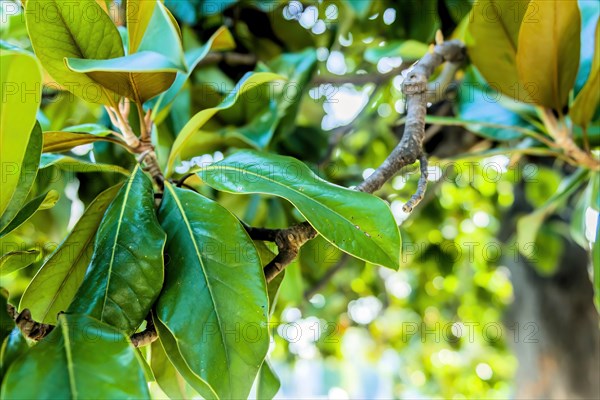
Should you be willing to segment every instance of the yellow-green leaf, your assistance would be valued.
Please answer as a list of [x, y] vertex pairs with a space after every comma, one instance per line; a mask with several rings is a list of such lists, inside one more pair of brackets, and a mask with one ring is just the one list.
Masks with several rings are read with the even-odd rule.
[[17, 187], [21, 174], [21, 170], [30, 136], [36, 122], [36, 115], [41, 99], [41, 84], [42, 78], [40, 66], [35, 57], [23, 52], [8, 51], [0, 50], [0, 85], [2, 89], [2, 100], [0, 104], [0, 155], [2, 162], [2, 189], [0, 193], [0, 216], [6, 210]]
[[[56, 0], [27, 0], [25, 15], [29, 34], [35, 53], [48, 73], [60, 84], [68, 90], [84, 100], [95, 103], [113, 104], [119, 97], [103, 87], [86, 75], [69, 70], [64, 63], [64, 58], [82, 58], [99, 60], [120, 57], [124, 55], [123, 45], [118, 30], [108, 15], [96, 1], [71, 2], [63, 2]], [[90, 15], [94, 15], [94, 19], [90, 22]]]
[[529, 0], [508, 1], [500, 0], [485, 0], [474, 3], [469, 19], [467, 41], [468, 53], [473, 63], [493, 88], [509, 96], [521, 101], [527, 101], [527, 95], [519, 85], [516, 61], [519, 28], [522, 23], [530, 23], [530, 16], [525, 14]]
[[0, 276], [4, 276], [21, 269], [26, 267], [30, 265], [37, 260], [39, 254], [39, 250], [31, 249], [32, 250], [15, 251], [9, 252], [5, 254], [0, 257]]
[[595, 50], [592, 65], [588, 79], [582, 89], [577, 96], [571, 108], [570, 113], [571, 118], [574, 123], [583, 127], [587, 128], [597, 110], [600, 100], [600, 24], [597, 24], [595, 34]]
[[518, 49], [516, 59], [520, 82], [527, 90], [533, 102], [544, 107], [560, 110], [567, 104], [569, 93], [574, 84], [579, 64], [581, 18], [577, 1], [567, 0], [546, 1], [540, 0], [532, 0], [528, 6], [526, 15], [532, 15], [531, 19], [524, 19], [519, 32]]
[[129, 54], [132, 54], [136, 52], [141, 42], [145, 32], [152, 17], [157, 2], [154, 0], [127, 0], [126, 7], [127, 33], [128, 31], [128, 46]]

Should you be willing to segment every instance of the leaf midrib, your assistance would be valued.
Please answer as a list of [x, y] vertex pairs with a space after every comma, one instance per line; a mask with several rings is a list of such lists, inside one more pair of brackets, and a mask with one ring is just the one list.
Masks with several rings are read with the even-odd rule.
[[[178, 197], [171, 185], [167, 184], [165, 186], [169, 191], [173, 197], [183, 219], [189, 235], [194, 247], [195, 253], [199, 262], [203, 274], [206, 281], [207, 288], [209, 292], [211, 300], [217, 320], [221, 339], [225, 355], [227, 366], [231, 366], [228, 349], [222, 328], [222, 321], [215, 302], [215, 296], [209, 279], [207, 274], [206, 269], [196, 242], [190, 222]], [[232, 380], [228, 378], [230, 393], [234, 392], [232, 385]]]

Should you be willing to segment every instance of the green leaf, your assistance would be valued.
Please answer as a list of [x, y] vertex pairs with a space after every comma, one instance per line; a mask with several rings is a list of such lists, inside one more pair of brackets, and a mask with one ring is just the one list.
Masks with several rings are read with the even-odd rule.
[[15, 327], [4, 340], [0, 352], [0, 382], [2, 381], [6, 372], [10, 366], [18, 357], [27, 352], [29, 347], [25, 338], [18, 327]]
[[106, 211], [97, 233], [93, 255], [87, 272], [68, 311], [86, 314], [112, 325], [129, 334], [133, 333], [143, 321], [160, 292], [163, 281], [163, 250], [165, 242], [165, 234], [156, 220], [154, 205], [154, 196], [150, 179], [145, 176], [138, 164], [127, 183], [120, 190], [116, 197]]
[[194, 156], [194, 146], [197, 142], [202, 140], [201, 129], [218, 111], [226, 109], [232, 106], [243, 93], [250, 89], [267, 82], [283, 79], [281, 76], [271, 73], [247, 73], [238, 83], [235, 88], [220, 104], [215, 107], [206, 109], [199, 112], [191, 118], [178, 135], [172, 147], [166, 169], [165, 176], [168, 177], [173, 173], [174, 164], [189, 155]]
[[172, 84], [180, 67], [161, 54], [150, 51], [143, 51], [127, 56], [105, 60], [95, 60], [75, 58], [67, 58], [66, 63], [69, 69], [73, 71], [86, 74], [105, 87], [140, 104], [168, 89]]
[[401, 240], [397, 225], [389, 207], [384, 201], [372, 195], [347, 189], [327, 182], [316, 176], [306, 165], [295, 159], [288, 157], [251, 151], [240, 151], [222, 161], [201, 169], [200, 176], [205, 182], [216, 189], [233, 193], [263, 193], [282, 197], [290, 201], [319, 233], [335, 246], [348, 253], [366, 261], [395, 269], [399, 267]]
[[114, 328], [86, 316], [63, 314], [58, 317], [59, 324], [47, 337], [29, 350], [26, 357], [22, 357], [14, 361], [7, 372], [2, 388], [2, 398], [26, 398], [30, 399], [42, 397], [59, 399], [109, 398], [113, 399], [120, 398], [150, 399], [150, 397], [142, 368], [138, 356], [126, 337]]
[[560, 111], [567, 104], [570, 91], [574, 84], [579, 64], [581, 17], [578, 6], [576, 1], [550, 1], [531, 0], [527, 8], [527, 15], [534, 15], [535, 21], [524, 20], [519, 33], [516, 62], [520, 82], [525, 85], [533, 101], [537, 104]]
[[100, 141], [110, 142], [121, 145], [125, 147], [126, 143], [118, 139], [110, 137], [102, 136], [90, 133], [62, 131], [48, 131], [43, 133], [43, 152], [48, 153], [52, 152], [57, 153], [69, 151], [75, 147]]
[[600, 214], [598, 214], [596, 222], [596, 226], [595, 241], [592, 246], [592, 254], [591, 254], [593, 265], [593, 278], [595, 294], [595, 299], [596, 307], [600, 312]]
[[534, 243], [539, 230], [546, 218], [568, 199], [571, 194], [578, 189], [589, 175], [589, 171], [584, 169], [579, 169], [578, 171], [563, 180], [556, 192], [543, 206], [537, 209], [532, 213], [519, 219], [517, 223], [517, 240], [519, 248], [525, 254], [531, 255], [531, 251], [526, 251], [527, 247]]
[[504, 1], [500, 0], [483, 0], [474, 3], [469, 19], [467, 42], [468, 53], [471, 60], [487, 81], [491, 85], [500, 92], [520, 101], [528, 102], [528, 95], [519, 84], [516, 62], [519, 31], [521, 24], [534, 24], [531, 14], [525, 14], [529, 0]]
[[[217, 399], [219, 398], [210, 385], [192, 370], [181, 354], [179, 345], [173, 335], [169, 330], [158, 318], [154, 318], [155, 326], [159, 336], [157, 343], [161, 346], [163, 351], [172, 365], [185, 381], [190, 387], [206, 399]], [[171, 387], [164, 386], [168, 383], [162, 380], [161, 388], [165, 387], [167, 390], [171, 391]], [[177, 396], [172, 398], [178, 398]]]
[[[71, 71], [64, 63], [64, 58], [79, 58], [99, 60], [122, 57], [124, 53], [122, 41], [117, 29], [107, 13], [94, 1], [67, 3], [56, 0], [31, 0], [26, 3], [25, 17], [29, 34], [35, 53], [48, 73], [60, 84], [77, 96], [89, 102], [107, 104], [114, 104], [119, 97], [100, 85], [89, 76]], [[89, 15], [94, 15], [94, 22], [90, 23]]]
[[[523, 135], [520, 130], [531, 128], [528, 123], [516, 113], [503, 106], [497, 101], [490, 101], [490, 99], [498, 99], [500, 95], [486, 84], [475, 68], [471, 66], [466, 69], [465, 76], [461, 84], [461, 90], [458, 91], [458, 117], [465, 122], [467, 122], [466, 126], [470, 131], [495, 140], [512, 140], [521, 138]], [[511, 101], [506, 98], [505, 101]]]
[[152, 0], [156, 3], [154, 10], [143, 37], [136, 52], [150, 51], [159, 53], [176, 65], [180, 70], [187, 71], [181, 40], [181, 33], [178, 24], [170, 12], [161, 1]]
[[4, 276], [19, 270], [27, 267], [36, 261], [40, 253], [39, 250], [33, 249], [29, 250], [17, 251], [12, 251], [5, 254], [0, 257], [0, 276]]
[[[36, 114], [41, 100], [41, 84], [42, 78], [40, 66], [35, 57], [23, 52], [7, 51], [1, 50], [0, 55], [0, 85], [2, 89], [2, 100], [0, 104], [0, 157], [2, 161], [2, 189], [0, 193], [0, 215], [4, 214], [19, 184], [21, 177], [22, 166], [28, 147], [30, 135], [35, 135]], [[21, 190], [25, 190], [24, 186]]]
[[0, 233], [0, 238], [5, 236], [20, 226], [33, 216], [37, 211], [51, 208], [55, 205], [59, 198], [58, 192], [54, 190], [51, 190], [33, 199], [22, 208], [14, 218]]
[[267, 351], [269, 342], [267, 327], [268, 301], [264, 277], [258, 254], [251, 240], [237, 219], [228, 211], [216, 203], [194, 192], [177, 188], [166, 183], [164, 196], [159, 212], [159, 219], [168, 236], [166, 250], [169, 260], [166, 270], [164, 287], [156, 306], [157, 318], [169, 329], [176, 341], [182, 356], [191, 370], [209, 384], [221, 398], [246, 398]]
[[65, 171], [87, 173], [114, 172], [127, 176], [129, 175], [129, 171], [120, 166], [107, 164], [98, 163], [83, 159], [64, 155], [54, 154], [44, 154], [41, 156], [40, 169], [49, 168], [47, 167], [55, 166]]
[[94, 239], [106, 210], [115, 197], [122, 184], [118, 184], [106, 190], [97, 196], [88, 207], [70, 233], [45, 262], [31, 281], [21, 298], [19, 309], [29, 308], [34, 320], [44, 323], [55, 324], [58, 313], [67, 309], [71, 302], [84, 277], [94, 249]]
[[375, 64], [383, 57], [400, 57], [404, 60], [417, 60], [423, 57], [428, 52], [428, 48], [427, 44], [414, 40], [394, 40], [382, 46], [368, 48], [365, 52], [364, 55], [365, 60]]
[[40, 125], [37, 121], [29, 137], [25, 155], [19, 173], [19, 177], [17, 186], [4, 212], [0, 218], [0, 231], [2, 231], [17, 215], [25, 203], [36, 178], [42, 149], [42, 133]]
[[8, 313], [7, 308], [8, 304], [8, 292], [4, 288], [0, 287], [0, 342], [4, 342], [5, 339], [16, 325], [12, 317]]
[[600, 101], [600, 24], [597, 24], [595, 34], [595, 50], [591, 70], [587, 81], [575, 99], [571, 107], [569, 115], [574, 123], [585, 128], [589, 125], [598, 109], [598, 105]]
[[235, 47], [235, 43], [231, 34], [227, 28], [221, 27], [214, 33], [204, 45], [196, 49], [190, 51], [185, 54], [186, 63], [189, 67], [187, 73], [178, 72], [174, 82], [169, 89], [157, 98], [155, 104], [152, 105], [154, 122], [158, 123], [167, 117], [169, 106], [183, 87], [200, 61], [202, 61], [210, 51], [229, 50]]
[[260, 369], [258, 377], [258, 381], [256, 397], [258, 399], [273, 399], [279, 390], [281, 385], [281, 384], [277, 376], [274, 372], [269, 362], [265, 359]]

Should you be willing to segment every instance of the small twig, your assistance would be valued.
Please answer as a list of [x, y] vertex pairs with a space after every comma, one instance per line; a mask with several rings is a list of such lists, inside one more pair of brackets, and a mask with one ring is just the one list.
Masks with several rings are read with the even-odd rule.
[[24, 336], [35, 341], [38, 341], [42, 339], [54, 329], [54, 326], [49, 324], [40, 323], [33, 320], [29, 309], [23, 309], [21, 313], [17, 312], [17, 310], [12, 304], [7, 304], [7, 311], [9, 315], [15, 322], [16, 326], [20, 329]]
[[195, 173], [188, 173], [178, 180], [173, 182], [177, 187], [182, 187], [187, 179], [195, 175]]
[[158, 339], [158, 335], [153, 321], [151, 316], [148, 316], [146, 319], [147, 324], [145, 329], [142, 331], [134, 334], [130, 336], [130, 340], [134, 347], [140, 347], [145, 346], [150, 344]]
[[416, 193], [412, 195], [408, 202], [405, 203], [402, 210], [406, 213], [410, 213], [416, 205], [418, 205], [424, 197], [427, 188], [428, 170], [428, 163], [427, 158], [425, 154], [421, 154], [419, 158], [420, 164], [420, 176]]
[[215, 64], [222, 62], [229, 65], [233, 66], [242, 65], [247, 65], [251, 66], [257, 63], [257, 57], [253, 54], [247, 54], [231, 52], [209, 52], [204, 59], [199, 62], [198, 66], [203, 66]]
[[411, 66], [414, 62], [403, 62], [400, 66], [393, 69], [386, 73], [376, 73], [360, 74], [336, 76], [335, 75], [321, 76], [315, 76], [310, 82], [310, 86], [317, 86], [323, 84], [343, 85], [347, 83], [357, 85], [363, 85], [371, 83], [378, 84], [385, 83], [395, 76], [400, 75], [402, 71]]

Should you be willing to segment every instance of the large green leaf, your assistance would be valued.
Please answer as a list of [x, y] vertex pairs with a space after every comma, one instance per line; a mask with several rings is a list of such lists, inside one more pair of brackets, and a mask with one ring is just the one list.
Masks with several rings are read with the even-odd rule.
[[157, 52], [161, 54], [183, 71], [187, 71], [181, 40], [181, 33], [178, 25], [175, 19], [170, 12], [161, 1], [151, 0], [156, 2], [152, 16], [149, 22], [143, 37], [136, 52], [141, 52], [148, 51]]
[[57, 153], [69, 151], [75, 147], [100, 141], [105, 141], [127, 146], [124, 142], [118, 139], [110, 137], [102, 136], [90, 133], [80, 132], [58, 131], [48, 131], [43, 133], [43, 152], [53, 152]]
[[592, 120], [595, 114], [598, 110], [600, 99], [600, 24], [597, 24], [595, 34], [595, 50], [592, 64], [589, 76], [587, 81], [575, 99], [570, 110], [570, 116], [574, 123], [586, 128]]
[[200, 175], [206, 183], [217, 189], [234, 193], [261, 193], [279, 196], [289, 200], [319, 233], [335, 246], [348, 253], [361, 259], [395, 269], [399, 267], [401, 240], [397, 225], [389, 207], [384, 201], [373, 195], [348, 189], [326, 182], [315, 175], [306, 165], [295, 159], [288, 157], [251, 151], [240, 151], [222, 161], [202, 169]]
[[216, 203], [194, 192], [177, 188], [167, 183], [159, 214], [159, 219], [168, 236], [166, 248], [169, 263], [166, 267], [165, 284], [156, 307], [157, 317], [171, 332], [184, 359], [191, 370], [211, 385], [215, 392], [222, 398], [246, 398], [267, 351], [269, 340], [267, 328], [268, 301], [264, 277], [258, 254], [251, 240], [237, 219], [228, 211]]
[[59, 193], [55, 190], [51, 190], [41, 195], [36, 197], [27, 203], [17, 214], [7, 226], [0, 231], [0, 238], [5, 236], [20, 226], [33, 216], [37, 211], [51, 208], [55, 205], [59, 198]]
[[12, 363], [5, 377], [1, 394], [4, 399], [12, 398], [29, 399], [39, 398], [68, 399], [100, 398], [113, 399], [127, 398], [136, 399], [150, 399], [143, 371], [138, 356], [126, 337], [115, 329], [87, 316], [63, 314], [58, 317], [59, 324], [45, 339], [29, 350], [26, 356], [18, 359]]
[[[32, 131], [36, 123], [36, 115], [41, 99], [41, 82], [42, 78], [40, 66], [35, 57], [24, 52], [8, 51], [1, 50], [0, 55], [0, 85], [2, 89], [2, 100], [0, 104], [0, 157], [2, 161], [2, 189], [0, 193], [0, 216], [4, 213], [19, 184], [22, 175], [24, 159]], [[20, 190], [25, 191], [30, 189], [23, 186]]]
[[12, 251], [2, 255], [0, 258], [0, 277], [11, 273], [26, 267], [30, 265], [37, 260], [39, 254], [39, 250], [33, 249], [29, 250], [24, 250]]
[[0, 382], [2, 381], [9, 367], [16, 359], [27, 351], [29, 347], [25, 338], [18, 327], [15, 327], [3, 341], [0, 351]]
[[40, 169], [49, 168], [47, 167], [55, 166], [63, 170], [71, 172], [91, 173], [108, 172], [113, 172], [128, 176], [130, 172], [120, 166], [93, 162], [89, 160], [64, 155], [54, 154], [43, 154], [40, 163]]
[[523, 20], [522, 25], [535, 23], [528, 18], [523, 21], [529, 0], [506, 1], [502, 0], [484, 0], [476, 2], [473, 6], [469, 19], [467, 43], [469, 57], [484, 77], [494, 88], [507, 95], [521, 101], [527, 101], [527, 94], [519, 84], [516, 63], [519, 29]]
[[[124, 55], [123, 45], [118, 30], [108, 15], [96, 1], [90, 1], [69, 3], [56, 0], [31, 0], [26, 3], [25, 17], [29, 34], [34, 50], [44, 67], [53, 78], [68, 90], [84, 100], [95, 103], [112, 104], [118, 99], [116, 95], [100, 85], [89, 76], [69, 70], [64, 62], [64, 58], [81, 58], [99, 60], [120, 57]], [[92, 14], [94, 19], [89, 18]]]
[[202, 141], [202, 134], [201, 129], [218, 111], [226, 109], [232, 106], [241, 95], [248, 90], [267, 82], [282, 79], [284, 78], [276, 74], [266, 72], [264, 73], [247, 73], [236, 86], [236, 89], [229, 94], [220, 104], [215, 107], [206, 109], [199, 112], [191, 118], [178, 135], [172, 147], [167, 164], [165, 176], [170, 176], [174, 170], [174, 164], [179, 161], [187, 155], [194, 156], [194, 144], [199, 141]]
[[535, 21], [524, 21], [519, 32], [516, 62], [520, 82], [525, 85], [533, 101], [537, 104], [560, 111], [567, 104], [569, 93], [575, 81], [579, 64], [581, 18], [577, 1], [549, 1], [531, 0], [527, 8], [527, 15], [535, 15]]
[[42, 133], [40, 125], [36, 123], [29, 138], [25, 154], [20, 169], [18, 183], [16, 188], [6, 208], [0, 218], [0, 232], [15, 218], [25, 203], [36, 178], [42, 149]]
[[180, 67], [161, 54], [151, 51], [143, 51], [127, 56], [105, 60], [95, 60], [75, 58], [67, 58], [66, 63], [70, 70], [86, 74], [107, 88], [140, 104], [168, 89], [175, 80], [176, 74]]
[[44, 323], [55, 324], [58, 313], [68, 308], [83, 279], [90, 261], [94, 247], [94, 238], [106, 210], [120, 188], [121, 183], [104, 191], [90, 204], [71, 232], [45, 262], [31, 281], [21, 298], [20, 309], [28, 308], [34, 320]]
[[223, 27], [215, 32], [204, 45], [196, 49], [191, 50], [185, 54], [186, 61], [188, 66], [188, 73], [178, 72], [175, 81], [168, 90], [159, 96], [153, 106], [153, 116], [156, 123], [158, 123], [166, 118], [169, 108], [169, 106], [183, 87], [185, 83], [199, 63], [203, 60], [210, 51], [229, 50], [235, 47], [232, 35], [227, 28]]
[[133, 333], [143, 321], [160, 292], [163, 281], [163, 250], [165, 242], [165, 235], [156, 218], [154, 206], [154, 196], [151, 182], [138, 165], [129, 180], [121, 189], [105, 213], [97, 233], [94, 250], [88, 271], [68, 311], [89, 315], [129, 333]]

